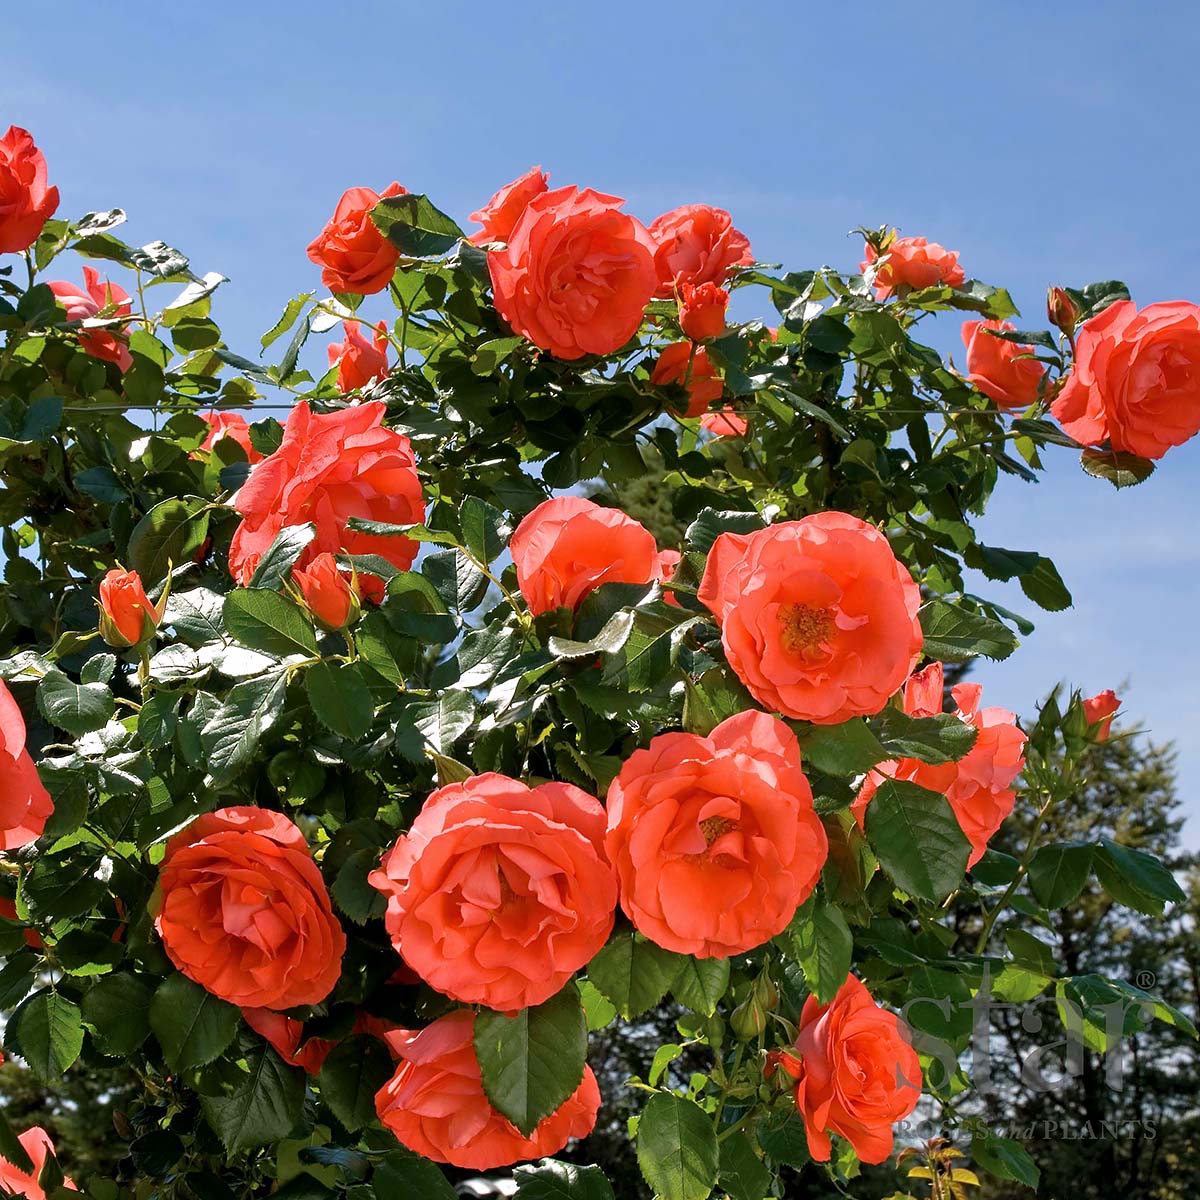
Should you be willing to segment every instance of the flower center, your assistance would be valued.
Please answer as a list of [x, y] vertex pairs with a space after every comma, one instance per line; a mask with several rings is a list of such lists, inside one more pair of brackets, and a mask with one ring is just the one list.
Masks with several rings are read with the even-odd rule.
[[699, 827], [705, 839], [706, 847], [711, 847], [714, 841], [736, 827], [734, 822], [724, 817], [712, 816], [701, 821]]
[[829, 640], [835, 627], [833, 610], [826, 608], [817, 608], [798, 603], [781, 605], [778, 611], [781, 642], [786, 651], [795, 655], [809, 654]]

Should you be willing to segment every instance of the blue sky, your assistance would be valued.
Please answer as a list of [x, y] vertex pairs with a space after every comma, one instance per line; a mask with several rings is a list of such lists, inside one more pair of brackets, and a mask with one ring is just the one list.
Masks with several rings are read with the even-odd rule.
[[[214, 310], [232, 345], [250, 357], [289, 297], [318, 283], [304, 250], [345, 186], [403, 182], [462, 220], [497, 187], [538, 161], [558, 184], [575, 183], [622, 195], [644, 220], [680, 203], [707, 202], [729, 208], [761, 259], [795, 267], [856, 264], [860, 246], [847, 229], [887, 222], [959, 249], [968, 275], [1009, 287], [1030, 325], [1041, 325], [1045, 284], [1122, 277], [1138, 302], [1200, 298], [1196, 209], [1200, 172], [1193, 125], [1200, 102], [1200, 21], [1187, 0], [1170, 0], [1143, 12], [1124, 4], [730, 4], [721, 0], [591, 5], [342, 2], [91, 5], [66, 0], [49, 13], [27, 5], [6, 13], [0, 120], [29, 127], [46, 153], [67, 216], [118, 205], [130, 211], [129, 240], [164, 239], [190, 255], [194, 269], [229, 275]], [[1200, 847], [1200, 658], [1193, 623], [1200, 603], [1200, 438], [1170, 454], [1143, 487], [1120, 493], [1082, 474], [1071, 451], [1053, 451], [1041, 485], [1005, 480], [980, 531], [989, 543], [1053, 556], [1076, 599], [1073, 610], [1040, 616], [1016, 589], [988, 583], [990, 595], [1038, 618], [1038, 629], [1008, 662], [979, 669], [987, 700], [1025, 713], [1061, 677], [1091, 692], [1122, 685], [1129, 712], [1179, 749], [1180, 786], [1191, 813], [1187, 841]], [[957, 319], [942, 317], [937, 344], [957, 350]]]

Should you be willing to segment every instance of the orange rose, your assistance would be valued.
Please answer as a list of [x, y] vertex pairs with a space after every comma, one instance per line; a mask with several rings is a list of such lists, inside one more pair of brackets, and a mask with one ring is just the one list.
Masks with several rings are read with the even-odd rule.
[[804, 1120], [809, 1151], [814, 1161], [829, 1161], [832, 1149], [829, 1133], [835, 1133], [848, 1140], [863, 1163], [880, 1164], [891, 1154], [894, 1140], [892, 1126], [913, 1112], [921, 1095], [922, 1071], [904, 1023], [894, 1014], [877, 1006], [861, 981], [850, 975], [829, 1004], [822, 1006], [810, 995], [803, 1006], [794, 1055], [780, 1055], [780, 1065], [796, 1079], [796, 1105]]
[[1093, 735], [1095, 741], [1099, 744], [1108, 740], [1113, 716], [1120, 710], [1121, 703], [1112, 689], [1107, 689], [1081, 702], [1085, 717], [1089, 726], [1098, 726]]
[[650, 382], [659, 386], [687, 381], [688, 405], [685, 416], [695, 417], [703, 415], [712, 403], [719, 400], [723, 393], [723, 384], [720, 374], [712, 363], [706, 348], [686, 341], [669, 344], [661, 353], [651, 375]]
[[[912, 758], [881, 763], [865, 778], [852, 809], [861, 828], [864, 824], [866, 808], [884, 778], [906, 780], [946, 796], [963, 831], [973, 847], [968, 866], [974, 866], [984, 854], [989, 841], [1015, 806], [1015, 793], [1011, 785], [1024, 767], [1024, 747], [1028, 737], [1016, 727], [1014, 714], [998, 707], [979, 708], [982, 689], [978, 684], [963, 683], [952, 689], [959, 719], [978, 730], [974, 746], [960, 761], [931, 765]], [[906, 686], [904, 710], [909, 716], [924, 717], [942, 712], [943, 682], [942, 663], [934, 663], [911, 678]]]
[[26, 747], [26, 727], [21, 711], [4, 682], [0, 679], [0, 850], [7, 851], [27, 845], [41, 836], [47, 819], [54, 810], [53, 802], [41, 782], [33, 761]]
[[648, 749], [634, 751], [609, 789], [606, 849], [618, 875], [622, 908], [639, 931], [665, 949], [702, 958], [722, 958], [749, 951], [782, 931], [814, 888], [829, 850], [824, 829], [814, 810], [811, 789], [803, 772], [797, 738], [781, 720], [750, 710], [726, 719], [707, 738], [685, 733], [665, 733], [652, 739]]
[[[917, 290], [940, 284], [956, 288], [965, 282], [965, 274], [959, 263], [957, 252], [947, 250], [940, 244], [928, 242], [924, 237], [905, 237], [896, 239], [887, 247], [886, 258], [879, 267], [874, 278], [874, 286], [878, 300], [887, 300], [901, 285]], [[865, 259], [860, 263], [860, 271], [865, 271], [881, 258], [873, 244], [867, 243], [864, 248]]]
[[649, 583], [670, 577], [679, 558], [670, 551], [659, 552], [654, 537], [639, 522], [617, 509], [605, 507], [581, 497], [562, 496], [541, 503], [520, 522], [509, 543], [521, 592], [534, 616], [561, 606], [575, 609], [592, 590], [604, 583]]
[[371, 219], [370, 212], [381, 199], [406, 194], [408, 190], [394, 181], [381, 194], [364, 187], [351, 188], [344, 192], [331, 219], [307, 248], [308, 258], [322, 268], [322, 284], [334, 293], [375, 294], [387, 287], [394, 273], [400, 253], [384, 236]]
[[1138, 312], [1132, 301], [1118, 301], [1084, 323], [1077, 336], [1074, 364], [1066, 383], [1050, 407], [1068, 435], [1085, 446], [1109, 442], [1113, 449], [1158, 460], [1173, 446], [1180, 445], [1200, 431], [1200, 306], [1182, 300], [1152, 304]]
[[327, 348], [329, 366], [338, 368], [336, 386], [340, 392], [347, 393], [367, 386], [371, 383], [386, 378], [388, 371], [386, 324], [381, 321], [377, 326], [373, 342], [366, 339], [358, 322], [343, 322], [344, 342], [330, 344]]
[[966, 351], [966, 361], [969, 381], [990, 398], [1002, 409], [1023, 409], [1034, 403], [1039, 397], [1041, 383], [1046, 374], [1044, 366], [1033, 358], [1021, 357], [1035, 352], [1033, 345], [1016, 343], [990, 335], [987, 330], [1010, 332], [1016, 327], [1006, 321], [974, 320], [963, 323], [961, 334]]
[[729, 292], [713, 283], [709, 282], [698, 285], [683, 283], [680, 288], [679, 319], [682, 331], [695, 342], [719, 337], [725, 331]]
[[883, 533], [847, 513], [824, 512], [748, 534], [721, 533], [710, 551], [698, 596], [717, 618], [729, 664], [760, 703], [791, 717], [828, 725], [879, 712], [904, 681], [920, 655], [923, 639], [917, 615], [921, 595], [907, 568], [896, 559]]
[[748, 422], [746, 418], [739, 415], [734, 408], [728, 407], [716, 412], [706, 412], [701, 419], [701, 428], [715, 436], [744, 436], [748, 427]]
[[333, 554], [325, 552], [313, 559], [306, 569], [293, 569], [292, 578], [298, 587], [309, 610], [320, 625], [329, 632], [344, 629], [357, 619], [361, 597], [349, 574], [340, 569]]
[[209, 424], [209, 432], [198, 450], [210, 452], [221, 438], [229, 438], [236, 442], [245, 451], [247, 462], [253, 464], [262, 460], [264, 456], [255, 449], [251, 441], [249, 425], [245, 417], [233, 412], [211, 410], [200, 415]]
[[384, 403], [375, 401], [316, 416], [303, 400], [290, 413], [279, 449], [256, 466], [237, 494], [235, 504], [244, 519], [233, 535], [229, 557], [231, 574], [241, 583], [248, 583], [260, 559], [283, 527], [314, 523], [317, 533], [296, 563], [301, 568], [322, 552], [379, 555], [404, 571], [415, 558], [418, 544], [404, 537], [365, 534], [347, 528], [347, 518], [355, 516], [399, 525], [421, 522], [425, 509], [409, 439], [383, 426]]
[[318, 1075], [326, 1058], [335, 1045], [334, 1041], [318, 1038], [303, 1039], [303, 1023], [266, 1008], [244, 1008], [241, 1014], [247, 1025], [267, 1041], [287, 1064], [301, 1067], [310, 1075]]
[[548, 190], [548, 178], [538, 165], [496, 192], [485, 206], [469, 215], [469, 219], [483, 225], [483, 229], [471, 236], [470, 241], [477, 246], [495, 242], [507, 242], [515, 226], [531, 200]]
[[753, 264], [754, 258], [748, 239], [733, 227], [730, 214], [725, 210], [706, 205], [686, 205], [659, 216], [648, 229], [656, 245], [655, 262], [658, 279], [657, 297], [669, 298], [686, 283], [696, 285], [710, 282], [720, 286], [734, 267]]
[[392, 1078], [376, 1095], [376, 1107], [380, 1120], [408, 1149], [433, 1160], [472, 1170], [486, 1170], [555, 1154], [573, 1138], [586, 1137], [594, 1127], [601, 1097], [592, 1069], [586, 1066], [579, 1088], [555, 1111], [542, 1120], [528, 1139], [490, 1105], [484, 1092], [473, 1042], [475, 1014], [460, 1009], [442, 1017], [418, 1032], [400, 1031], [387, 1039], [403, 1060]]
[[526, 206], [503, 249], [489, 250], [488, 261], [496, 308], [516, 333], [559, 358], [570, 360], [590, 354], [607, 355], [624, 345], [637, 331], [655, 286], [654, 244], [644, 226], [632, 216], [619, 211], [623, 199], [592, 191], [566, 187], [536, 195]]
[[459, 1001], [510, 1011], [541, 1003], [560, 990], [567, 980], [599, 951], [612, 928], [617, 886], [603, 850], [605, 813], [598, 801], [572, 785], [552, 781], [533, 788], [502, 775], [487, 773], [437, 789], [429, 796], [415, 821], [367, 878], [387, 898], [386, 925], [405, 962], [432, 987]]
[[99, 603], [101, 610], [100, 632], [107, 643], [116, 648], [125, 648], [140, 644], [153, 637], [162, 619], [165, 602], [156, 607], [148, 598], [138, 572], [110, 569], [99, 586]]
[[53, 215], [59, 204], [58, 187], [47, 186], [47, 165], [43, 154], [36, 146], [31, 135], [22, 128], [11, 125], [0, 142], [0, 253], [19, 253], [30, 247], [37, 239], [46, 223]]
[[[83, 269], [84, 282], [82, 286], [67, 281], [52, 281], [48, 285], [70, 321], [82, 321], [94, 318], [127, 318], [132, 312], [132, 300], [122, 287], [106, 281], [102, 284], [96, 269], [86, 266]], [[99, 359], [115, 363], [122, 372], [132, 366], [132, 356], [127, 345], [127, 335], [118, 328], [80, 329], [78, 334], [79, 342], [86, 353]]]
[[318, 1003], [330, 993], [340, 974], [346, 936], [333, 914], [326, 887], [299, 828], [282, 814], [249, 806], [236, 806], [203, 815], [168, 841], [160, 870], [154, 923], [172, 963], [183, 973], [211, 993], [240, 1007], [281, 1009]]
[[[33, 1170], [28, 1173], [23, 1172], [0, 1156], [0, 1194], [18, 1196], [30, 1200], [45, 1200], [46, 1194], [37, 1179], [45, 1165], [48, 1156], [55, 1153], [54, 1145], [48, 1133], [40, 1126], [32, 1126], [17, 1137], [18, 1141], [32, 1160]], [[69, 1178], [64, 1178], [62, 1187], [72, 1191], [79, 1190]]]

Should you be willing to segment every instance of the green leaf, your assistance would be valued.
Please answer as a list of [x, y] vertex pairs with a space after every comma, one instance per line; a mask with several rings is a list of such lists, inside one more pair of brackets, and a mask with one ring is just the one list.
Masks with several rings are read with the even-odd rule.
[[164, 618], [164, 623], [175, 629], [182, 640], [195, 647], [222, 641], [225, 635], [222, 612], [225, 596], [206, 587], [196, 587], [184, 592], [172, 592], [168, 600]]
[[971, 1144], [971, 1156], [975, 1164], [999, 1178], [1014, 1180], [1032, 1189], [1037, 1189], [1040, 1178], [1040, 1171], [1035, 1162], [1019, 1141], [996, 1136], [989, 1131], [985, 1134], [975, 1134]]
[[841, 910], [819, 899], [812, 899], [802, 907], [782, 938], [803, 971], [809, 989], [822, 1005], [830, 1002], [845, 982], [850, 971], [853, 951], [853, 936]]
[[484, 1090], [492, 1106], [528, 1138], [542, 1120], [562, 1105], [577, 1089], [583, 1077], [587, 1048], [587, 1029], [578, 989], [572, 981], [550, 1000], [509, 1017], [505, 1013], [486, 1010], [477, 1013], [473, 1038]]
[[232, 1041], [237, 1030], [239, 1019], [239, 1008], [214, 996], [179, 972], [167, 977], [155, 992], [149, 1008], [149, 1024], [163, 1049], [166, 1060], [176, 1071], [202, 1065], [217, 1059]]
[[680, 956], [665, 950], [629, 931], [617, 935], [598, 953], [588, 966], [588, 977], [592, 984], [615, 1005], [619, 1013], [627, 1020], [639, 1015], [655, 1005], [666, 993], [681, 970]]
[[144, 702], [137, 719], [138, 734], [144, 747], [151, 750], [162, 748], [169, 744], [173, 738], [178, 725], [177, 709], [178, 705], [178, 697], [170, 693], [162, 692], [153, 695]]
[[1123, 846], [1109, 838], [1103, 836], [1095, 847], [1094, 866], [1100, 882], [1113, 898], [1122, 904], [1150, 915], [1161, 915], [1166, 902], [1185, 903], [1187, 897], [1168, 868], [1152, 855], [1139, 849]]
[[314, 713], [322, 724], [333, 732], [350, 740], [357, 740], [368, 734], [374, 719], [374, 704], [372, 695], [361, 667], [356, 663], [339, 663], [324, 661], [312, 665], [304, 674], [305, 690]]
[[301, 1068], [288, 1066], [263, 1039], [247, 1035], [239, 1049], [244, 1052], [238, 1063], [238, 1078], [233, 1084], [226, 1083], [221, 1092], [215, 1095], [201, 1094], [200, 1101], [205, 1117], [230, 1153], [269, 1144], [287, 1136], [302, 1121], [306, 1074]]
[[214, 783], [220, 785], [233, 777], [252, 759], [264, 731], [274, 724], [282, 710], [286, 689], [286, 675], [281, 670], [242, 682], [233, 687], [207, 719], [200, 731], [200, 741], [204, 756], [204, 763]]
[[708, 1016], [715, 1014], [718, 1003], [728, 989], [730, 978], [730, 964], [728, 959], [698, 959], [690, 955], [685, 957], [678, 974], [670, 985], [670, 990], [677, 1000], [693, 1011]]
[[775, 1114], [769, 1119], [758, 1122], [755, 1133], [759, 1144], [771, 1159], [800, 1169], [811, 1162], [803, 1121], [795, 1110], [781, 1114]]
[[1039, 848], [1029, 863], [1028, 872], [1029, 882], [1034, 895], [1042, 906], [1049, 909], [1058, 909], [1070, 904], [1080, 893], [1092, 869], [1093, 846], [1081, 843], [1056, 842], [1047, 844]]
[[468, 692], [459, 690], [445, 690], [436, 702], [414, 706], [409, 711], [417, 729], [432, 748], [439, 754], [449, 754], [455, 741], [471, 727], [475, 719], [474, 701]]
[[1014, 634], [1000, 622], [940, 599], [934, 599], [921, 607], [919, 616], [924, 636], [924, 653], [930, 660], [939, 659], [945, 662], [964, 662], [979, 655], [995, 660], [1005, 659], [1016, 649], [1018, 642]]
[[333, 898], [339, 909], [356, 924], [363, 924], [368, 920], [382, 916], [386, 908], [386, 898], [370, 884], [367, 875], [379, 865], [380, 851], [374, 847], [367, 847], [355, 851], [347, 857], [340, 867], [330, 889]]
[[21, 1057], [38, 1078], [47, 1082], [58, 1079], [78, 1059], [83, 1043], [83, 1028], [79, 1006], [54, 991], [47, 989], [38, 992], [23, 1001], [10, 1017], [4, 1033], [6, 1050]]
[[606, 1027], [617, 1017], [616, 1008], [588, 979], [582, 979], [578, 984], [589, 1032], [593, 1032]]
[[409, 193], [380, 200], [371, 211], [372, 220], [385, 236], [405, 255], [411, 257], [428, 257], [441, 255], [449, 250], [464, 236], [462, 231], [450, 217], [440, 211], [423, 194]]
[[757, 512], [731, 511], [720, 511], [704, 507], [686, 530], [685, 539], [689, 547], [706, 554], [720, 535], [725, 532], [744, 534], [764, 529], [764, 522]]
[[771, 1193], [772, 1174], [762, 1163], [745, 1134], [736, 1133], [721, 1142], [719, 1146], [719, 1184], [731, 1200], [762, 1200]]
[[649, 1100], [639, 1122], [637, 1138], [637, 1159], [643, 1175], [660, 1200], [706, 1200], [717, 1182], [718, 1168], [718, 1145], [715, 1131], [708, 1115], [695, 1103], [671, 1093], [658, 1093]]
[[274, 326], [261, 336], [261, 345], [264, 350], [293, 326], [308, 301], [312, 299], [313, 293], [303, 293], [288, 302], [281, 316]]
[[100, 683], [78, 684], [69, 679], [60, 669], [51, 667], [38, 685], [37, 700], [39, 710], [50, 723], [77, 736], [102, 728], [113, 714], [115, 706], [114, 698], [108, 686]]
[[130, 567], [138, 572], [145, 586], [149, 587], [165, 579], [171, 567], [183, 565], [197, 553], [207, 536], [209, 523], [208, 501], [197, 497], [165, 499], [149, 511], [134, 528], [128, 543], [128, 558]]
[[856, 718], [836, 725], [810, 725], [799, 723], [791, 724], [797, 733], [804, 761], [823, 773], [841, 776], [855, 776], [866, 772], [890, 756], [872, 730], [862, 719]]
[[293, 654], [316, 655], [317, 647], [313, 628], [304, 610], [275, 591], [259, 588], [239, 588], [227, 594], [223, 607], [223, 616], [229, 635], [247, 647], [282, 656]]
[[375, 1095], [393, 1075], [395, 1065], [387, 1048], [378, 1038], [367, 1035], [356, 1035], [341, 1041], [332, 1049], [322, 1065], [319, 1076], [321, 1096], [339, 1122], [349, 1131], [355, 1132], [377, 1120]]
[[1082, 451], [1080, 462], [1084, 471], [1090, 475], [1106, 480], [1118, 489], [1135, 486], [1145, 481], [1153, 473], [1156, 464], [1151, 460], [1127, 452], [1089, 448]]
[[867, 807], [865, 823], [867, 838], [882, 867], [905, 892], [931, 902], [939, 902], [957, 886], [964, 876], [971, 848], [944, 796], [906, 781], [884, 779]]
[[281, 529], [259, 562], [250, 581], [249, 587], [277, 591], [290, 579], [293, 565], [316, 535], [316, 528], [311, 522], [299, 525], [289, 525]]
[[150, 1033], [149, 1012], [152, 994], [150, 987], [129, 973], [119, 972], [101, 979], [84, 995], [82, 1003], [83, 1021], [91, 1031], [96, 1045], [104, 1054], [126, 1058], [137, 1049]]
[[458, 1195], [436, 1164], [401, 1146], [391, 1151], [379, 1161], [372, 1178], [373, 1187], [371, 1195], [382, 1200], [458, 1200]]
[[516, 1195], [519, 1200], [615, 1200], [612, 1187], [598, 1166], [579, 1166], [550, 1159], [544, 1159], [536, 1165], [523, 1165], [515, 1167], [513, 1175], [518, 1185]]
[[558, 659], [589, 658], [604, 654], [614, 654], [621, 650], [629, 639], [634, 626], [635, 614], [630, 610], [620, 610], [615, 613], [595, 636], [587, 641], [578, 641], [557, 636], [550, 637], [547, 644], [548, 651]]
[[695, 681], [689, 676], [684, 677], [685, 691], [683, 715], [683, 726], [685, 731], [701, 736], [707, 736], [719, 724], [733, 715], [757, 707], [756, 703], [746, 690], [732, 674], [718, 667], [709, 669]]
[[914, 758], [926, 763], [941, 764], [962, 759], [974, 746], [978, 733], [976, 729], [953, 714], [941, 713], [928, 717], [911, 717], [895, 707], [887, 707], [870, 723], [888, 758]]
[[504, 514], [490, 504], [478, 497], [468, 495], [462, 502], [460, 516], [464, 542], [467, 549], [477, 561], [486, 565], [496, 559], [504, 549], [511, 533], [511, 529]]
[[34, 1164], [9, 1123], [4, 1111], [0, 1108], [0, 1158], [6, 1161], [20, 1171], [28, 1174], [34, 1171]]

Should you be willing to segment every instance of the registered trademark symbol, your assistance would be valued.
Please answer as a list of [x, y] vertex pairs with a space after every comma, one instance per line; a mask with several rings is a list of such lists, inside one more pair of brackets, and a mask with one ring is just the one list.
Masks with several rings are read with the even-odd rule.
[[1150, 971], [1139, 971], [1135, 978], [1135, 982], [1138, 987], [1143, 990], [1147, 990], [1153, 987], [1156, 981], [1156, 977], [1154, 973]]

